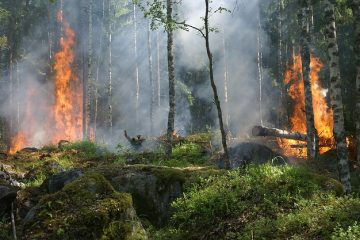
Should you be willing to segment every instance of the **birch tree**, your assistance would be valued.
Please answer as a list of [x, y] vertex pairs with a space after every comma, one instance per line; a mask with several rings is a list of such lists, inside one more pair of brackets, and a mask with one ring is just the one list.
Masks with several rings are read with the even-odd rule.
[[340, 179], [344, 187], [346, 193], [351, 193], [350, 174], [348, 160], [348, 153], [344, 125], [344, 116], [342, 96], [342, 88], [341, 90], [342, 83], [340, 75], [339, 60], [339, 53], [337, 41], [336, 30], [335, 16], [334, 9], [334, 0], [325, 0], [325, 20], [327, 24], [325, 32], [327, 44], [328, 55], [329, 59], [330, 77], [330, 93], [331, 105], [333, 110], [334, 126], [334, 137], [335, 137]]
[[88, 62], [87, 71], [88, 71], [87, 78], [87, 84], [86, 105], [86, 127], [85, 125], [86, 133], [86, 138], [89, 139], [92, 137], [91, 134], [92, 128], [91, 123], [92, 125], [92, 109], [93, 87], [93, 80], [92, 69], [93, 47], [92, 45], [93, 41], [93, 23], [92, 19], [93, 5], [93, 0], [89, 0], [88, 15], [88, 54], [87, 58]]
[[360, 162], [360, 0], [352, 0], [352, 8], [354, 19], [354, 33], [355, 37], [354, 46], [355, 55], [356, 63], [355, 61], [356, 69], [356, 118], [355, 116], [356, 124], [356, 130], [357, 152], [357, 159], [358, 165]]
[[317, 159], [318, 153], [318, 138], [314, 123], [314, 118], [313, 105], [311, 85], [310, 66], [310, 43], [311, 37], [309, 33], [309, 18], [310, 4], [309, 0], [300, 0], [301, 6], [300, 22], [301, 26], [301, 33], [300, 42], [301, 48], [302, 68], [305, 96], [305, 103], [306, 125], [308, 139], [307, 144], [307, 154], [308, 158]]

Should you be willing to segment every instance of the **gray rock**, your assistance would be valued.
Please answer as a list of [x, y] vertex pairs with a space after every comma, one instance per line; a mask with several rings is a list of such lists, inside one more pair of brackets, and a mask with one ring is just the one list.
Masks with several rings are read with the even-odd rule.
[[11, 203], [15, 201], [17, 195], [17, 191], [10, 189], [9, 187], [0, 185], [0, 219], [2, 218], [4, 214], [10, 210], [11, 204]]
[[[153, 225], [160, 226], [166, 225], [172, 213], [171, 204], [178, 197], [182, 196], [183, 190], [183, 181], [179, 178], [177, 178], [175, 173], [168, 172], [168, 169], [164, 168], [149, 167], [148, 169], [138, 170], [129, 168], [119, 169], [118, 173], [112, 174], [110, 175], [105, 172], [100, 171], [111, 183], [117, 191], [131, 193], [134, 202], [135, 208], [139, 216], [148, 219]], [[171, 173], [175, 175], [171, 177]], [[163, 176], [170, 176], [167, 178]]]
[[[249, 164], [262, 164], [270, 162], [275, 165], [280, 165], [285, 164], [288, 162], [287, 158], [278, 153], [275, 152], [266, 146], [257, 143], [251, 142], [243, 142], [229, 148], [230, 167], [232, 169], [245, 166]], [[215, 161], [216, 166], [217, 165], [224, 168], [222, 158]]]
[[78, 178], [83, 175], [83, 172], [79, 170], [74, 170], [76, 169], [72, 170], [66, 171], [50, 176], [49, 179], [45, 182], [47, 182], [47, 191], [50, 193], [54, 193], [60, 190], [66, 185], [72, 182]]

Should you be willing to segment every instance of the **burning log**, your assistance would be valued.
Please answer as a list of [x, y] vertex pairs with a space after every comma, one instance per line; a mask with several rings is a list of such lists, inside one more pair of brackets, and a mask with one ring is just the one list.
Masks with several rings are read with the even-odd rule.
[[307, 138], [306, 134], [304, 134], [297, 132], [290, 132], [285, 130], [274, 128], [269, 128], [261, 126], [254, 126], [252, 130], [252, 135], [255, 136], [269, 136], [281, 138], [291, 139], [301, 141], [305, 141], [308, 139]]

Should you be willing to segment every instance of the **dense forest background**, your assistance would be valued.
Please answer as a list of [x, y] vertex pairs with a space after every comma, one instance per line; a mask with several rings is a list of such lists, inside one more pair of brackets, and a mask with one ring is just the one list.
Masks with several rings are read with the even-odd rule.
[[[73, 49], [74, 59], [70, 67], [82, 86], [83, 107], [83, 136], [91, 125], [96, 139], [103, 142], [122, 141], [122, 130], [128, 130], [131, 134], [158, 135], [165, 133], [168, 107], [168, 92], [166, 46], [166, 35], [163, 28], [150, 29], [150, 22], [132, 1], [113, 0], [93, 1], [24, 1], [2, 0], [0, 4], [1, 36], [0, 66], [1, 130], [0, 140], [4, 150], [8, 149], [12, 137], [25, 128], [28, 134], [26, 145], [38, 146], [49, 142], [46, 133], [52, 125], [44, 127], [44, 121], [48, 116], [48, 104], [54, 101], [54, 56], [61, 50], [60, 41], [63, 34], [65, 20], [76, 35]], [[235, 136], [245, 135], [251, 126], [263, 121], [266, 125], [289, 129], [288, 117], [293, 105], [286, 95], [286, 87], [283, 82], [285, 70], [291, 65], [294, 55], [299, 52], [299, 41], [301, 33], [298, 16], [300, 9], [298, 1], [234, 1], [213, 2], [213, 9], [222, 6], [232, 12], [214, 13], [210, 19], [211, 26], [217, 29], [211, 36], [211, 45], [214, 57], [215, 77], [224, 111], [224, 117], [228, 130]], [[215, 129], [217, 124], [216, 112], [208, 79], [206, 54], [203, 39], [195, 32], [176, 29], [174, 49], [176, 76], [177, 108], [175, 128], [181, 135]], [[353, 34], [353, 20], [350, 1], [337, 0], [335, 7], [342, 78], [346, 129], [354, 133], [354, 107], [356, 67], [354, 63]], [[324, 31], [326, 26], [322, 1], [313, 1], [311, 12], [312, 25], [311, 29], [313, 54], [325, 64], [319, 76], [322, 87], [327, 90], [329, 83], [329, 72]], [[184, 1], [175, 6], [176, 19], [202, 27], [203, 2]], [[56, 17], [59, 11], [63, 11], [63, 19], [59, 22]]]

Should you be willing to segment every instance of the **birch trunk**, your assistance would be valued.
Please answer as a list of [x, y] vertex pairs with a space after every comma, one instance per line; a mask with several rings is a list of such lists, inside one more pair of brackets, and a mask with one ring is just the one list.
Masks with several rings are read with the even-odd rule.
[[305, 96], [305, 104], [306, 124], [308, 140], [307, 145], [307, 154], [308, 158], [317, 159], [318, 153], [318, 138], [314, 124], [314, 119], [313, 106], [311, 85], [310, 66], [310, 45], [309, 22], [309, 2], [306, 0], [302, 0], [301, 3], [302, 10], [301, 17], [301, 26], [302, 30], [300, 42], [301, 42], [301, 48], [302, 68]]
[[136, 126], [140, 125], [139, 124], [139, 105], [140, 91], [139, 72], [138, 59], [137, 40], [137, 19], [136, 4], [133, 4], [133, 12], [134, 30], [134, 51], [135, 65], [135, 69], [136, 87]]
[[92, 138], [91, 134], [92, 128], [91, 123], [92, 125], [92, 113], [93, 85], [92, 65], [93, 51], [92, 45], [93, 41], [92, 37], [93, 29], [92, 13], [93, 5], [93, 0], [89, 0], [88, 19], [88, 64], [87, 69], [88, 73], [87, 78], [87, 87], [86, 108], [86, 136], [87, 140]]
[[103, 50], [103, 38], [104, 30], [103, 32], [104, 27], [105, 13], [105, 0], [102, 0], [102, 7], [101, 24], [101, 31], [99, 35], [99, 46], [100, 50], [98, 54], [97, 60], [97, 64], [96, 77], [95, 83], [94, 88], [95, 86], [94, 95], [95, 93], [94, 100], [94, 125], [94, 140], [96, 139], [97, 135], [97, 120], [98, 116], [99, 90], [98, 86], [99, 84], [99, 79], [100, 63]]
[[215, 104], [217, 109], [219, 124], [220, 130], [221, 132], [222, 142], [224, 153], [224, 165], [226, 169], [230, 169], [230, 164], [228, 151], [226, 139], [226, 133], [224, 128], [223, 119], [220, 101], [218, 95], [217, 89], [214, 78], [213, 69], [213, 56], [211, 52], [210, 45], [210, 41], [209, 36], [210, 38], [209, 30], [210, 32], [209, 21], [209, 15], [210, 9], [209, 4], [209, 0], [205, 0], [205, 7], [206, 5], [204, 21], [205, 31], [205, 35], [206, 49], [209, 62], [209, 67], [211, 86], [213, 91]]
[[[227, 56], [226, 45], [225, 32], [223, 34], [223, 49], [224, 67], [224, 92], [225, 110], [225, 123], [227, 127], [228, 128], [229, 128], [230, 116], [229, 112], [228, 93], [228, 84], [229, 86], [228, 79], [228, 67]], [[226, 30], [222, 30], [224, 31]]]
[[258, 19], [257, 40], [257, 61], [258, 69], [259, 87], [259, 113], [260, 125], [263, 126], [263, 122], [262, 103], [262, 61], [261, 57], [262, 53], [261, 54], [262, 49], [261, 34], [261, 29], [260, 14], [259, 12]]
[[161, 79], [160, 62], [160, 45], [159, 40], [160, 42], [159, 33], [157, 30], [156, 40], [157, 42], [157, 103], [158, 109], [161, 105]]
[[352, 8], [354, 19], [354, 32], [355, 38], [354, 47], [356, 63], [356, 72], [357, 70], [356, 77], [356, 115], [355, 119], [356, 123], [356, 130], [357, 152], [357, 161], [360, 166], [360, 0], [352, 0]]
[[[172, 155], [173, 135], [174, 131], [175, 117], [176, 108], [175, 101], [176, 98], [175, 93], [175, 77], [174, 73], [175, 69], [174, 68], [173, 45], [173, 30], [171, 26], [167, 28], [167, 52], [168, 68], [169, 90], [169, 108], [168, 119], [167, 136], [166, 153], [166, 157], [169, 161], [171, 159]], [[173, 19], [172, 18], [172, 10], [173, 12], [172, 4], [172, 0], [167, 0], [167, 23], [171, 23]]]
[[150, 89], [151, 93], [150, 94], [150, 133], [152, 136], [154, 129], [153, 114], [155, 101], [154, 97], [155, 93], [153, 77], [153, 72], [152, 67], [153, 69], [152, 56], [152, 47], [151, 34], [151, 30], [150, 21], [148, 24], [148, 39], [147, 43], [148, 51], [149, 79]]
[[350, 174], [348, 159], [348, 152], [347, 148], [344, 124], [344, 115], [342, 97], [342, 93], [341, 89], [342, 83], [340, 75], [339, 60], [339, 53], [336, 34], [336, 29], [334, 7], [332, 0], [325, 0], [325, 15], [326, 29], [325, 33], [326, 37], [328, 51], [330, 75], [330, 93], [331, 105], [333, 110], [334, 126], [334, 135], [336, 143], [337, 156], [338, 160], [340, 180], [344, 187], [346, 193], [351, 193]]
[[111, 17], [111, 13], [112, 7], [111, 0], [108, 0], [108, 129], [110, 134], [112, 134], [113, 120], [112, 101], [112, 32]]

